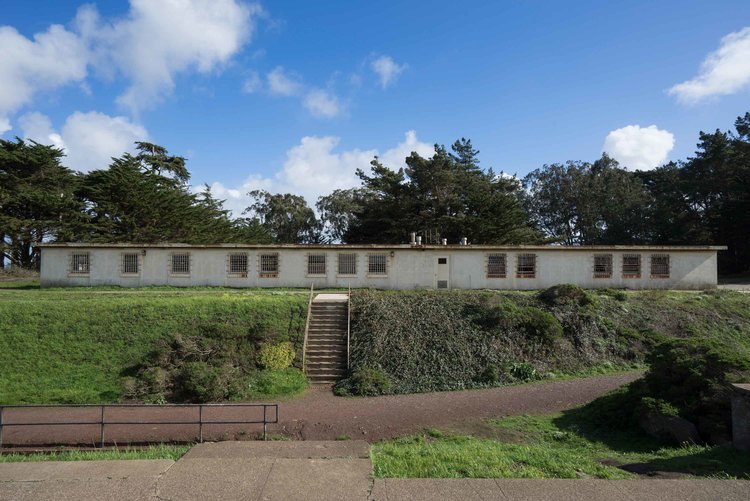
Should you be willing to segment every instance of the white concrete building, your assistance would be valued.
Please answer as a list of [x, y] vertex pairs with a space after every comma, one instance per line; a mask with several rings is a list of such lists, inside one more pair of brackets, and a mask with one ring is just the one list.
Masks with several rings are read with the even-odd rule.
[[46, 287], [92, 286], [109, 285], [128, 287], [159, 286], [308, 287], [313, 283], [316, 289], [338, 287], [393, 289], [539, 289], [565, 283], [576, 284], [585, 288], [669, 289], [708, 289], [717, 286], [717, 251], [727, 249], [719, 246], [570, 246], [405, 245], [251, 245], [229, 244], [207, 245], [167, 244], [72, 244], [45, 244], [41, 246], [41, 286]]

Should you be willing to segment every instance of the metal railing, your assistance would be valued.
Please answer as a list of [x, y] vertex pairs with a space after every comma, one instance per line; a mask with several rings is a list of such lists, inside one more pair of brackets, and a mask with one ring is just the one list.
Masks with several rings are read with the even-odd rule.
[[[141, 404], [104, 404], [16, 405], [0, 405], [0, 449], [3, 448], [3, 432], [5, 428], [14, 427], [61, 426], [100, 426], [99, 446], [103, 447], [105, 443], [105, 427], [114, 425], [123, 426], [162, 425], [198, 425], [198, 440], [203, 443], [203, 430], [205, 425], [240, 425], [263, 424], [263, 440], [267, 440], [267, 425], [279, 423], [278, 404], [239, 404], [165, 404], [161, 405]], [[83, 408], [100, 409], [97, 420], [81, 421], [47, 421], [43, 420], [31, 421], [19, 421], [7, 422], [7, 410], [12, 409], [76, 409]], [[119, 408], [159, 410], [171, 408], [187, 409], [196, 407], [198, 411], [198, 420], [176, 420], [132, 421], [119, 419], [107, 420], [107, 409], [117, 409]], [[243, 408], [263, 408], [263, 419], [252, 419], [204, 420], [204, 411], [207, 408], [211, 409], [220, 408], [238, 409]], [[269, 407], [274, 409], [273, 416], [269, 418]]]
[[347, 370], [351, 369], [350, 368], [350, 337], [351, 315], [351, 287], [350, 283], [348, 287], [347, 302]]
[[305, 374], [306, 362], [306, 352], [307, 346], [310, 321], [312, 314], [312, 307], [314, 288], [314, 284], [311, 283], [307, 314], [303, 343], [302, 364], [302, 370]]

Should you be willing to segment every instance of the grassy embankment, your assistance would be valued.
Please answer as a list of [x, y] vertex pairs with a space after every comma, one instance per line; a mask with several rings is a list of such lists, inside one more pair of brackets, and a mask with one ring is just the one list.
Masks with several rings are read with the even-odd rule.
[[[269, 291], [220, 289], [144, 290], [51, 290], [10, 290], [6, 287], [0, 293], [0, 404], [32, 403], [96, 403], [121, 401], [124, 394], [124, 376], [174, 339], [193, 339], [214, 336], [217, 332], [246, 340], [248, 345], [242, 355], [251, 358], [255, 356], [254, 346], [266, 341], [291, 341], [297, 345], [301, 342], [308, 296], [304, 291]], [[246, 398], [262, 398], [297, 392], [304, 388], [304, 378], [289, 370], [278, 373], [254, 372], [248, 376], [254, 384], [248, 384]], [[290, 378], [297, 383], [290, 388]]]

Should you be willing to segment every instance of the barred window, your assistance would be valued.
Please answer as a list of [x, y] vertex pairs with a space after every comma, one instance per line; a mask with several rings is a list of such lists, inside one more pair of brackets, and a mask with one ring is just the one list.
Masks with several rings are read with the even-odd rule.
[[326, 275], [326, 254], [308, 254], [307, 258], [307, 275]]
[[487, 278], [506, 278], [507, 271], [506, 264], [506, 254], [496, 254], [489, 254], [487, 257]]
[[90, 258], [88, 252], [84, 252], [80, 253], [75, 253], [71, 254], [71, 263], [70, 272], [73, 274], [89, 274], [90, 270]]
[[246, 274], [248, 270], [248, 257], [247, 253], [229, 253], [229, 274]]
[[517, 257], [516, 274], [517, 278], [535, 278], [536, 274], [536, 254], [519, 254]]
[[594, 256], [594, 278], [611, 278], [612, 274], [612, 254], [598, 254]]
[[670, 259], [669, 255], [663, 254], [655, 254], [651, 256], [651, 278], [670, 278]]
[[139, 274], [139, 253], [122, 253], [122, 274]]
[[270, 253], [266, 254], [260, 254], [260, 278], [274, 278], [278, 276], [279, 268], [279, 257], [278, 253]]
[[171, 274], [190, 274], [190, 253], [173, 253], [171, 261]]
[[369, 254], [368, 257], [368, 275], [383, 276], [387, 275], [387, 254]]
[[622, 274], [624, 278], [640, 278], [641, 274], [641, 254], [625, 254], [622, 258]]
[[338, 256], [338, 275], [356, 275], [356, 257], [357, 257], [355, 253], [339, 253]]

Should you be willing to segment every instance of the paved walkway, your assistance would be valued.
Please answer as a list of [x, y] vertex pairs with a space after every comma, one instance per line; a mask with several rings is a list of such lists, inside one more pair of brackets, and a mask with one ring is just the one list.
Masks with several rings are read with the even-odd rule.
[[50, 462], [0, 464], [0, 499], [17, 500], [120, 500], [187, 500], [219, 499], [332, 501], [367, 500], [390, 501], [413, 500], [530, 500], [581, 501], [606, 499], [610, 501], [625, 500], [683, 501], [748, 500], [750, 482], [721, 480], [616, 480], [436, 479], [372, 479], [368, 444], [363, 441], [340, 442], [227, 442], [198, 444], [177, 462], [166, 460]]

